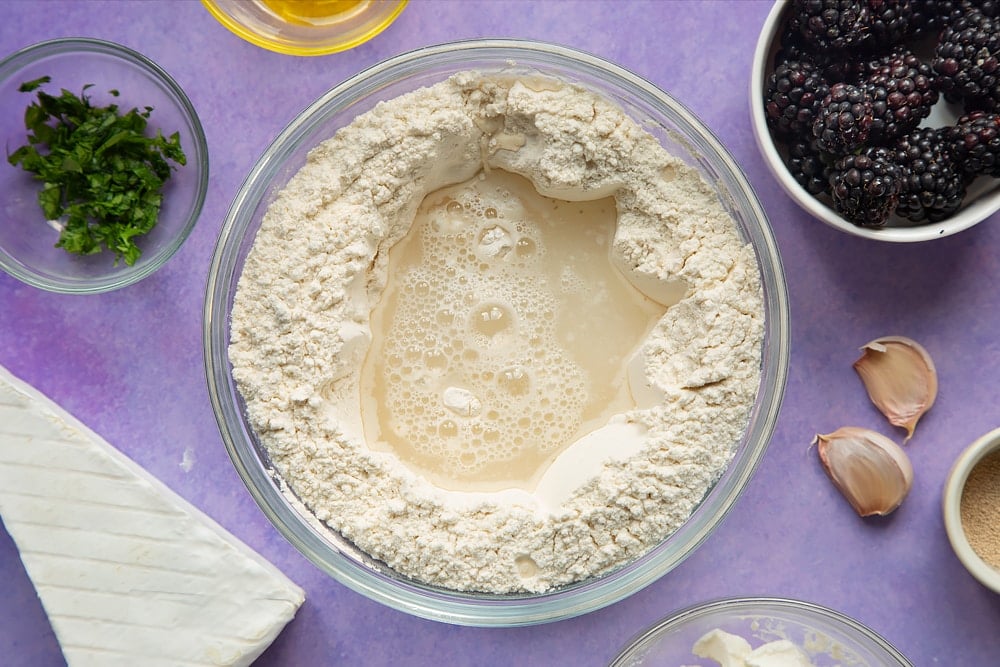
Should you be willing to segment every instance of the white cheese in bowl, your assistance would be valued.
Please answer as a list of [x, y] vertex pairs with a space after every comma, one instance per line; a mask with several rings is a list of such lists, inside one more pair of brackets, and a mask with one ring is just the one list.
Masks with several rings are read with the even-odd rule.
[[0, 367], [0, 517], [17, 546], [70, 667], [85, 665], [249, 665], [269, 646], [304, 601], [304, 592], [274, 566], [42, 394]]
[[702, 636], [695, 644], [692, 651], [695, 655], [715, 661], [722, 667], [814, 667], [803, 650], [787, 639], [781, 639], [770, 641], [755, 648], [744, 638], [719, 629], [715, 629]]

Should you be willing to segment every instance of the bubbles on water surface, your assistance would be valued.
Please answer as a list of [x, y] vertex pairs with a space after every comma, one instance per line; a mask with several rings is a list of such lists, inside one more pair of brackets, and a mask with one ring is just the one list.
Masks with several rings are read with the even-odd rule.
[[[577, 435], [593, 396], [588, 371], [579, 361], [579, 352], [568, 349], [559, 314], [567, 293], [586, 294], [593, 258], [588, 258], [577, 269], [554, 273], [547, 243], [562, 243], [562, 238], [546, 236], [537, 213], [554, 208], [528, 182], [507, 174], [494, 183], [488, 175], [428, 196], [417, 213], [411, 233], [389, 254], [391, 279], [379, 308], [387, 304], [382, 324], [374, 335], [370, 386], [374, 387], [379, 423], [377, 429], [404, 460], [450, 487], [497, 478], [529, 482], [542, 463]], [[609, 239], [614, 224], [603, 227]]]

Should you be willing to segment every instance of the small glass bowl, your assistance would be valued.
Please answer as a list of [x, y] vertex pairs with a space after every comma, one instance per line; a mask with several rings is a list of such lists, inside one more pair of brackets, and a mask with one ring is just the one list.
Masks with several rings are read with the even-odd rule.
[[974, 549], [969, 541], [962, 524], [961, 507], [965, 486], [972, 471], [986, 456], [1000, 450], [1000, 427], [980, 437], [966, 448], [953, 464], [946, 481], [943, 496], [943, 511], [944, 523], [949, 541], [957, 557], [972, 576], [983, 585], [996, 593], [1000, 593], [1000, 571], [985, 561]]
[[373, 38], [387, 28], [400, 15], [409, 0], [313, 0], [304, 2], [285, 0], [201, 0], [213, 17], [234, 34], [255, 45], [279, 53], [302, 56], [315, 56], [335, 53], [353, 48]]
[[[710, 535], [742, 492], [763, 455], [774, 427], [785, 385], [789, 351], [789, 303], [779, 254], [764, 212], [742, 171], [710, 131], [682, 105], [648, 82], [611, 63], [576, 50], [538, 42], [514, 40], [477, 40], [432, 46], [401, 55], [367, 69], [328, 91], [292, 121], [266, 150], [240, 188], [227, 215], [211, 265], [205, 303], [203, 336], [210, 397], [224, 441], [236, 468], [261, 509], [290, 542], [325, 572], [349, 587], [373, 599], [413, 615], [457, 624], [486, 626], [516, 626], [553, 621], [586, 613], [625, 598], [672, 570]], [[232, 302], [244, 264], [269, 203], [304, 164], [310, 150], [379, 102], [440, 81], [457, 72], [469, 70], [515, 74], [541, 74], [576, 83], [610, 99], [661, 141], [666, 149], [700, 171], [734, 219], [741, 237], [754, 248], [764, 290], [765, 326], [759, 393], [730, 464], [684, 525], [649, 552], [611, 573], [541, 594], [497, 595], [467, 593], [424, 585], [395, 572], [319, 522], [312, 513], [283, 494], [284, 482], [270, 464], [267, 452], [248, 423], [228, 359]]]
[[[163, 201], [158, 221], [151, 231], [135, 240], [143, 253], [131, 267], [122, 260], [115, 263], [114, 253], [106, 250], [87, 256], [74, 255], [54, 246], [59, 236], [58, 229], [47, 222], [37, 199], [42, 184], [19, 166], [10, 165], [5, 158], [0, 166], [0, 269], [28, 284], [48, 291], [67, 293], [100, 293], [130, 285], [153, 273], [177, 251], [192, 230], [201, 211], [208, 186], [208, 152], [204, 132], [193, 106], [182, 89], [160, 66], [132, 49], [110, 42], [85, 38], [70, 38], [41, 42], [17, 51], [0, 62], [0, 142], [8, 154], [28, 142], [24, 119], [25, 109], [37, 99], [37, 93], [18, 92], [20, 84], [50, 75], [52, 81], [41, 88], [54, 96], [63, 88], [79, 96], [86, 84], [93, 84], [86, 92], [93, 105], [117, 104], [122, 113], [133, 108], [152, 107], [147, 133], [160, 129], [166, 137], [178, 131], [188, 164], [178, 165], [162, 189]], [[113, 88], [121, 93], [117, 98], [108, 94]]]
[[[753, 57], [749, 93], [752, 129], [758, 146], [769, 169], [792, 200], [806, 212], [830, 226], [852, 235], [870, 239], [892, 242], [917, 242], [943, 238], [965, 230], [988, 218], [1000, 210], [1000, 180], [981, 176], [971, 184], [961, 207], [949, 217], [939, 222], [912, 222], [893, 214], [883, 228], [869, 228], [856, 225], [842, 218], [828, 203], [813, 196], [794, 179], [785, 164], [786, 149], [774, 140], [767, 123], [763, 101], [767, 88], [768, 78], [774, 69], [774, 57], [779, 47], [790, 2], [786, 0], [776, 0], [762, 27]], [[922, 126], [941, 127], [953, 124], [962, 113], [957, 105], [952, 105], [941, 99], [933, 108], [929, 117], [923, 121]]]
[[612, 663], [610, 667], [637, 667], [641, 665], [711, 665], [718, 667], [718, 663], [708, 660], [699, 660], [692, 652], [692, 647], [699, 638], [713, 629], [718, 629], [743, 637], [755, 648], [764, 643], [780, 639], [790, 640], [804, 650], [816, 667], [845, 667], [849, 665], [869, 667], [912, 667], [911, 663], [886, 640], [860, 623], [840, 613], [816, 604], [791, 599], [755, 597], [720, 599], [686, 608], [660, 621], [634, 638]]

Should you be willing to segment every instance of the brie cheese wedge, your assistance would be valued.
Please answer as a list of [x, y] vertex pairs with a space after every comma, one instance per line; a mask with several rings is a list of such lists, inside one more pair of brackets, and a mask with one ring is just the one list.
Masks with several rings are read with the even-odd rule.
[[0, 517], [17, 546], [69, 666], [125, 666], [248, 665], [268, 647], [303, 602], [305, 594], [278, 569], [45, 396], [0, 367]]

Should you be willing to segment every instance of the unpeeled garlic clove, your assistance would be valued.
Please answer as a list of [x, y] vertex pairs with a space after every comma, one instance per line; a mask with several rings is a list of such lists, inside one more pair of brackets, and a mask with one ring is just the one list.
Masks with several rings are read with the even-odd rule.
[[912, 437], [918, 420], [935, 402], [938, 387], [936, 369], [930, 356], [922, 346], [911, 339], [900, 336], [887, 336], [872, 341], [861, 347], [863, 354], [853, 365], [865, 386], [871, 400], [893, 425], [907, 429], [907, 434], [904, 443]]
[[881, 515], [889, 514], [899, 506], [911, 488], [913, 475], [912, 466], [904, 450], [894, 442], [882, 434], [861, 427], [843, 427], [832, 433], [816, 436], [814, 442], [817, 446], [821, 463], [834, 484], [850, 503], [860, 516]]

